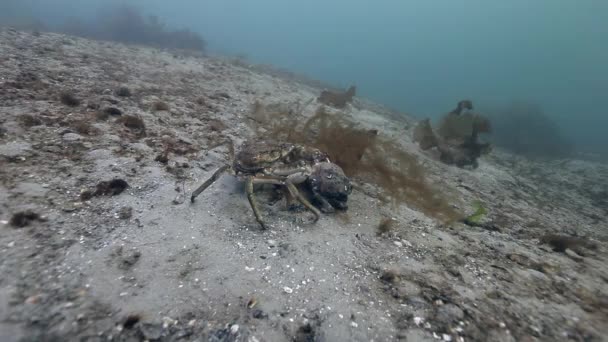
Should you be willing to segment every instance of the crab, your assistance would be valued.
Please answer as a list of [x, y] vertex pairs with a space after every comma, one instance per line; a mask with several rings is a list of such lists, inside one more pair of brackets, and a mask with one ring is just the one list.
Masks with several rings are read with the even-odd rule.
[[[352, 191], [352, 185], [339, 166], [329, 161], [327, 154], [315, 148], [297, 144], [272, 141], [246, 141], [241, 145], [236, 154], [232, 165], [228, 164], [221, 167], [206, 181], [191, 194], [191, 202], [218, 179], [222, 173], [230, 170], [236, 176], [245, 181], [247, 197], [257, 222], [261, 225], [262, 229], [268, 228], [260, 213], [254, 193], [254, 184], [270, 184], [284, 187], [292, 198], [297, 200], [315, 215], [315, 222], [320, 218], [321, 212], [330, 213], [339, 210], [346, 210], [348, 197]], [[307, 186], [314, 200], [321, 207], [317, 209], [298, 189], [298, 185]]]

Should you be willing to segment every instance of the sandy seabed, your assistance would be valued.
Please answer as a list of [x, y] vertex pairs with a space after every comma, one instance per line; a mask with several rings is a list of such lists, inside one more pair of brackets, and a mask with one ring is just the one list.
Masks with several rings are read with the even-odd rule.
[[[459, 210], [470, 214], [477, 200], [487, 209], [486, 226], [472, 227], [460, 223], [444, 224], [406, 205], [390, 206], [358, 189], [352, 193], [346, 215], [324, 215], [312, 225], [308, 211], [288, 211], [283, 200], [272, 202], [262, 192], [259, 203], [272, 229], [258, 229], [240, 182], [229, 174], [222, 177], [192, 204], [185, 200], [190, 192], [230, 157], [226, 146], [218, 143], [227, 137], [238, 143], [253, 136], [250, 112], [253, 103], [303, 103], [316, 97], [322, 89], [227, 59], [191, 56], [149, 48], [94, 41], [48, 33], [35, 34], [7, 29], [0, 31], [0, 313], [0, 341], [393, 341], [604, 341], [608, 333], [608, 266], [605, 242], [608, 238], [608, 166], [576, 159], [536, 163], [498, 150], [482, 158], [478, 170], [466, 170], [444, 165], [418, 149], [411, 139], [414, 120], [359, 98], [340, 113], [365, 129], [375, 129], [418, 157], [429, 181], [450, 194]], [[581, 236], [587, 243], [560, 252], [538, 241], [546, 233]], [[119, 194], [95, 190], [98, 182], [122, 179], [130, 185]], [[377, 226], [384, 217], [394, 218], [392, 230], [378, 235]], [[305, 108], [303, 116], [312, 116], [319, 104], [314, 103]], [[173, 149], [166, 161], [159, 157], [170, 143]], [[126, 119], [126, 115], [143, 120], [145, 129]], [[14, 220], [18, 212], [29, 213]]]

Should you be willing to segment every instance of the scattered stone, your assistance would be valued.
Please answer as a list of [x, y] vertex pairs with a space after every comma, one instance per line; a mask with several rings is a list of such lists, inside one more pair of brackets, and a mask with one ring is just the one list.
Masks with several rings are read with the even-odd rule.
[[10, 160], [24, 159], [23, 155], [31, 151], [31, 146], [29, 143], [18, 141], [14, 141], [0, 146], [0, 156], [6, 158]]
[[122, 324], [123, 328], [126, 329], [130, 329], [134, 327], [141, 319], [141, 316], [138, 314], [131, 314], [127, 316]]
[[84, 202], [89, 200], [95, 196], [95, 192], [94, 192], [90, 190], [82, 190], [80, 194], [80, 200]]
[[551, 234], [547, 234], [539, 238], [541, 244], [546, 244], [552, 247], [554, 252], [559, 252], [564, 253], [568, 248], [582, 255], [585, 252], [581, 252], [581, 249], [584, 248], [591, 250], [596, 250], [598, 245], [594, 243], [585, 238], [579, 237], [574, 237], [565, 235]]
[[251, 313], [252, 317], [256, 319], [267, 319], [269, 315], [262, 310], [260, 309], [255, 309], [251, 311]]
[[213, 99], [218, 99], [216, 100], [222, 99], [226, 100], [227, 99], [231, 99], [231, 97], [228, 93], [224, 92], [218, 92], [211, 96], [209, 96]]
[[155, 101], [152, 105], [151, 107], [152, 111], [169, 111], [169, 106], [166, 102], [160, 101]]
[[230, 327], [230, 333], [234, 335], [238, 333], [239, 327], [239, 325], [235, 324]]
[[132, 92], [131, 91], [128, 87], [124, 86], [120, 86], [122, 87], [117, 88], [115, 92], [116, 96], [123, 97], [128, 97], [132, 96]]
[[400, 241], [394, 241], [393, 243], [398, 247], [403, 247], [403, 243]]
[[43, 197], [48, 193], [48, 189], [41, 185], [36, 183], [30, 182], [21, 182], [14, 188], [14, 192], [21, 194], [23, 196], [35, 198], [39, 198]]
[[137, 250], [132, 250], [124, 254], [122, 246], [118, 248], [113, 254], [119, 258], [118, 264], [118, 268], [123, 270], [127, 270], [134, 266], [139, 260], [141, 256], [141, 252]]
[[24, 303], [27, 304], [33, 305], [34, 304], [38, 304], [42, 298], [42, 295], [38, 294], [34, 295], [33, 295], [25, 299]]
[[187, 328], [182, 328], [180, 329], [176, 332], [174, 334], [175, 339], [178, 340], [183, 339], [187, 337], [192, 335], [194, 332], [192, 328], [190, 327], [185, 327]]
[[29, 114], [23, 114], [18, 117], [19, 122], [22, 126], [26, 128], [42, 125], [42, 122], [38, 116], [36, 116]]
[[137, 130], [141, 133], [145, 132], [145, 124], [142, 118], [137, 116], [129, 115], [123, 115], [115, 122], [121, 123], [126, 127], [130, 129], [131, 130]]
[[107, 195], [114, 196], [119, 194], [123, 192], [129, 186], [127, 182], [121, 179], [114, 179], [110, 181], [103, 181], [98, 183], [95, 190], [94, 195], [96, 196], [103, 195]]
[[381, 280], [386, 282], [389, 283], [393, 283], [397, 282], [399, 278], [398, 276], [398, 272], [394, 270], [385, 270], [380, 277]]
[[96, 112], [95, 116], [97, 120], [106, 120], [111, 116], [120, 116], [124, 113], [121, 110], [115, 107], [105, 107], [105, 108]]
[[63, 104], [68, 106], [73, 107], [79, 106], [81, 102], [73, 93], [68, 91], [65, 91], [60, 94], [60, 100]]
[[121, 219], [129, 219], [132, 217], [132, 213], [133, 211], [132, 207], [122, 207], [118, 212], [118, 217]]
[[215, 331], [210, 333], [208, 340], [210, 342], [233, 342], [237, 341], [237, 335], [231, 333], [232, 327], [231, 325], [231, 327], [227, 327], [223, 329], [219, 329]]
[[82, 208], [82, 204], [78, 202], [74, 203], [68, 203], [64, 205], [61, 209], [65, 212], [72, 213], [70, 212], [74, 212]]
[[38, 214], [30, 210], [25, 211], [16, 213], [10, 218], [9, 224], [14, 227], [22, 228], [27, 226], [34, 221], [39, 221], [43, 222], [47, 220]]
[[71, 122], [71, 126], [74, 130], [80, 134], [85, 135], [96, 135], [100, 133], [99, 129], [91, 125], [90, 121], [87, 119], [79, 119]]
[[532, 262], [529, 257], [526, 256], [522, 254], [512, 253], [510, 253], [506, 255], [508, 259], [522, 266], [527, 266], [525, 267], [531, 266]]
[[564, 252], [566, 255], [575, 261], [579, 262], [583, 260], [585, 259], [580, 255], [578, 254], [574, 251], [570, 249], [566, 249]]
[[207, 122], [207, 126], [211, 132], [218, 132], [220, 133], [227, 129], [228, 128], [222, 121], [218, 120], [208, 120]]
[[293, 289], [289, 287], [285, 286], [286, 287], [283, 287], [284, 292], [289, 294], [293, 293]]
[[169, 317], [166, 316], [162, 318], [163, 324], [163, 328], [166, 329], [170, 326], [176, 325], [178, 322], [178, 321]]
[[103, 112], [107, 113], [110, 116], [120, 116], [123, 114], [122, 110], [119, 109], [115, 107], [111, 107], [111, 106], [103, 109]]
[[167, 164], [169, 160], [168, 155], [169, 155], [169, 151], [168, 149], [164, 151], [156, 156], [154, 160], [163, 164]]
[[447, 325], [462, 320], [464, 317], [464, 312], [459, 307], [451, 303], [449, 304], [442, 305], [438, 307], [435, 319], [438, 321]]
[[144, 324], [140, 324], [139, 329], [144, 338], [151, 341], [157, 340], [161, 338], [163, 331], [163, 327], [161, 324], [157, 323], [142, 323]]
[[311, 324], [310, 323], [306, 323], [298, 328], [294, 341], [301, 342], [310, 341], [314, 341], [316, 340], [316, 336], [315, 330]]
[[93, 102], [89, 102], [88, 104], [87, 102], [87, 107], [88, 109], [92, 109], [96, 110], [99, 109], [100, 105], [97, 103]]
[[382, 218], [377, 228], [377, 235], [381, 235], [385, 233], [387, 233], [393, 230], [395, 225], [395, 220], [394, 220], [390, 218]]
[[67, 133], [62, 136], [63, 141], [72, 142], [78, 141], [82, 139], [82, 136], [76, 133]]
[[207, 106], [207, 102], [205, 98], [203, 97], [198, 97], [195, 102], [199, 105], [203, 106]]

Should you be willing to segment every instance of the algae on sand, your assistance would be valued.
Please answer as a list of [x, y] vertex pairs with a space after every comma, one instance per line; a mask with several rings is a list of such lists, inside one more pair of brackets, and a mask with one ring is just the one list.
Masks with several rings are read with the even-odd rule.
[[274, 137], [274, 139], [312, 146], [328, 153], [332, 161], [342, 167], [346, 175], [360, 181], [377, 185], [382, 191], [381, 196], [394, 205], [406, 203], [432, 217], [448, 222], [458, 220], [462, 217], [450, 204], [445, 196], [446, 190], [439, 191], [426, 180], [426, 171], [418, 161], [415, 155], [408, 152], [396, 142], [385, 137], [376, 130], [362, 128], [349, 120], [340, 112], [330, 114], [323, 106], [319, 107], [313, 116], [306, 118], [301, 115], [303, 106], [277, 104], [268, 106], [256, 103], [253, 109], [252, 117], [255, 123], [254, 128], [260, 137]]
[[473, 204], [475, 211], [472, 215], [468, 216], [464, 219], [465, 222], [470, 224], [477, 225], [481, 223], [481, 221], [487, 213], [487, 211], [483, 205], [480, 201], [475, 201]]

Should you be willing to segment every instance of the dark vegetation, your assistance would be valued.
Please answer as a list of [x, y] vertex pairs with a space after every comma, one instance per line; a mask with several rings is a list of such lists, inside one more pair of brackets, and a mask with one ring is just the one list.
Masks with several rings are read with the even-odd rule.
[[30, 210], [25, 211], [16, 213], [10, 218], [9, 224], [14, 227], [21, 228], [28, 226], [31, 222], [36, 221], [45, 221], [45, 219], [38, 214]]
[[96, 112], [96, 118], [99, 120], [105, 120], [109, 118], [111, 116], [121, 116], [123, 112], [119, 109], [115, 107], [106, 107]]
[[37, 116], [36, 116], [29, 114], [24, 114], [18, 117], [20, 123], [23, 127], [28, 128], [41, 125], [43, 124], [41, 119]]
[[115, 94], [118, 96], [123, 97], [128, 97], [132, 96], [132, 92], [131, 91], [128, 87], [124, 86], [121, 86], [115, 90]]
[[181, 156], [197, 153], [199, 151], [196, 147], [191, 144], [179, 139], [169, 138], [163, 140], [164, 149], [156, 156], [154, 160], [163, 164], [167, 164], [169, 162], [169, 158], [170, 154]]
[[206, 45], [205, 41], [199, 34], [186, 29], [170, 29], [156, 16], [145, 17], [137, 8], [126, 5], [113, 5], [99, 12], [95, 21], [85, 23], [77, 19], [71, 19], [64, 24], [62, 31], [69, 34], [89, 38], [160, 47], [165, 48], [204, 51]]
[[597, 250], [597, 245], [590, 241], [585, 238], [554, 234], [547, 234], [540, 237], [539, 240], [541, 244], [545, 244], [550, 246], [554, 252], [565, 252], [566, 249], [570, 249], [576, 252], [581, 255], [585, 255], [583, 248], [591, 250]]
[[103, 181], [97, 184], [95, 194], [98, 195], [108, 195], [112, 196], [117, 195], [121, 193], [128, 187], [128, 183], [121, 179], [114, 179], [110, 181]]
[[129, 329], [133, 328], [136, 324], [140, 322], [142, 317], [138, 314], [130, 314], [125, 318], [123, 323], [122, 325], [124, 329]]
[[85, 119], [79, 119], [71, 122], [71, 126], [74, 130], [80, 134], [85, 135], [96, 135], [100, 133], [100, 131], [96, 128], [92, 126], [89, 120]]
[[81, 102], [72, 92], [68, 91], [63, 91], [65, 92], [60, 93], [59, 98], [61, 102], [65, 105], [72, 107], [74, 107], [79, 106]]
[[426, 150], [438, 145], [438, 141], [433, 131], [431, 126], [430, 119], [427, 118], [422, 120], [418, 123], [414, 132], [413, 138], [419, 145], [422, 150]]
[[151, 107], [152, 111], [169, 111], [170, 107], [169, 106], [166, 102], [162, 101], [155, 101], [152, 105]]
[[392, 269], [388, 269], [383, 271], [380, 277], [381, 280], [387, 283], [396, 283], [399, 279], [399, 274], [396, 270]]
[[555, 122], [551, 119], [549, 115], [546, 115], [540, 106], [527, 103], [513, 103], [501, 109], [497, 109], [488, 111], [488, 116], [492, 121], [494, 129], [491, 135], [492, 142], [496, 145], [518, 154], [530, 157], [553, 158], [568, 157], [573, 151], [572, 143], [563, 136]]
[[389, 218], [382, 218], [377, 228], [377, 234], [380, 235], [387, 233], [393, 230], [395, 226], [395, 222], [393, 219]]
[[457, 109], [452, 111], [444, 116], [440, 121], [436, 130], [433, 129], [429, 119], [420, 120], [414, 131], [414, 139], [419, 145], [422, 150], [427, 150], [435, 147], [439, 153], [439, 159], [443, 162], [450, 165], [455, 165], [459, 167], [471, 167], [476, 168], [478, 165], [477, 159], [482, 155], [490, 151], [491, 146], [487, 143], [479, 142], [479, 134], [491, 132], [490, 120], [480, 115], [468, 112], [462, 113], [463, 109], [472, 109], [472, 103], [467, 100], [459, 102]]
[[64, 23], [57, 26], [45, 21], [45, 18], [34, 18], [0, 17], [0, 26], [9, 26], [26, 30], [32, 30], [38, 34], [42, 31], [53, 31], [86, 38], [101, 40], [114, 41], [131, 44], [140, 44], [162, 48], [186, 50], [191, 50], [201, 52], [205, 51], [206, 43], [201, 35], [188, 29], [176, 29], [168, 27], [156, 16], [145, 16], [139, 8], [123, 4], [111, 4], [100, 10], [94, 18], [81, 19], [75, 18], [68, 18]]
[[356, 87], [352, 85], [349, 89], [344, 92], [335, 91], [329, 90], [323, 90], [318, 98], [318, 100], [320, 103], [338, 108], [344, 108], [348, 103], [352, 102], [353, 98], [356, 94]]
[[142, 118], [138, 116], [130, 115], [122, 115], [115, 121], [123, 125], [131, 131], [135, 133], [141, 137], [146, 135], [146, 129], [145, 124]]
[[347, 176], [359, 181], [376, 185], [383, 191], [377, 197], [392, 204], [407, 203], [429, 215], [445, 221], [459, 220], [461, 216], [440, 193], [445, 193], [445, 188], [441, 191], [432, 187], [425, 178], [425, 170], [418, 162], [416, 156], [406, 151], [393, 141], [384, 137], [376, 130], [363, 129], [348, 120], [340, 113], [329, 114], [322, 105], [311, 118], [305, 118], [301, 114], [303, 107], [279, 105], [266, 106], [255, 102], [251, 119], [256, 123], [255, 128], [260, 138], [274, 137], [274, 139], [313, 146], [329, 154], [331, 161], [341, 166]]

